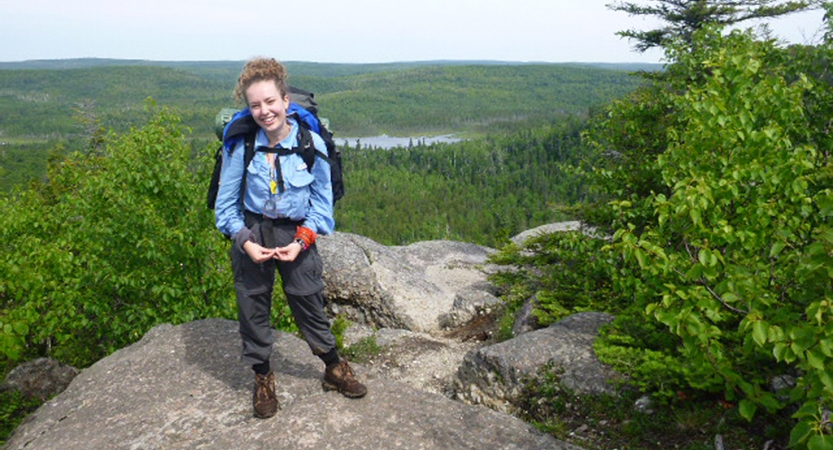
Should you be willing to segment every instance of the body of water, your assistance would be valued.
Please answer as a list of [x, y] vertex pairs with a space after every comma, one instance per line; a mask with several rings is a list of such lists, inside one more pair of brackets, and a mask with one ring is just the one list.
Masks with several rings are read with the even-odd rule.
[[337, 145], [342, 147], [348, 145], [352, 147], [372, 148], [389, 149], [399, 147], [407, 148], [412, 145], [430, 145], [436, 143], [449, 143], [458, 142], [463, 140], [452, 135], [446, 135], [429, 137], [425, 136], [417, 137], [395, 137], [384, 135], [358, 138], [344, 138], [338, 137], [334, 138]]

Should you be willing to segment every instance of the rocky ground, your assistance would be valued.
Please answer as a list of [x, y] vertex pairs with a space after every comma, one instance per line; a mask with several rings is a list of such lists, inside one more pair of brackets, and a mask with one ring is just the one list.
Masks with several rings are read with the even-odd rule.
[[[345, 334], [345, 346], [354, 346], [358, 354], [354, 357], [363, 369], [363, 373], [370, 378], [380, 377], [405, 383], [417, 389], [450, 397], [454, 397], [455, 377], [465, 355], [470, 351], [487, 344], [494, 332], [495, 323], [492, 317], [481, 317], [466, 326], [434, 335], [424, 333], [384, 328], [375, 332], [368, 327], [356, 326], [349, 328]], [[372, 336], [377, 346], [368, 351], [361, 348], [361, 342]]]
[[[392, 340], [368, 365], [356, 365], [358, 375], [368, 382], [369, 394], [360, 401], [320, 389], [321, 363], [298, 336], [277, 331], [273, 358], [281, 410], [269, 420], [254, 418], [251, 407], [251, 370], [235, 361], [239, 351], [238, 324], [232, 320], [208, 319], [175, 326], [165, 324], [153, 328], [139, 342], [119, 350], [81, 372], [62, 393], [45, 404], [17, 429], [5, 449], [84, 450], [91, 448], [122, 450], [141, 448], [151, 450], [254, 448], [287, 449], [347, 449], [392, 448], [421, 450], [447, 448], [461, 449], [576, 450], [574, 446], [538, 432], [522, 421], [486, 408], [467, 405], [412, 386], [416, 382], [429, 389], [444, 389], [445, 370], [460, 348], [439, 339], [395, 331], [376, 331], [378, 341]], [[428, 358], [425, 349], [431, 349], [444, 357]], [[392, 378], [401, 376], [405, 383], [382, 377], [382, 371]]]

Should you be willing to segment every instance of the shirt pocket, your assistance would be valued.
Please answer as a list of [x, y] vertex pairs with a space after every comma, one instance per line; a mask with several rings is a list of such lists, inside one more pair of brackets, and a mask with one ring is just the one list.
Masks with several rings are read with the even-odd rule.
[[301, 189], [305, 188], [312, 184], [314, 180], [314, 176], [308, 171], [305, 163], [299, 158], [294, 158], [287, 161], [289, 167], [282, 171], [285, 177], [285, 182], [289, 187]]
[[311, 195], [311, 187], [315, 178], [307, 169], [301, 157], [291, 157], [282, 162], [282, 170], [286, 191], [286, 195], [282, 196], [282, 204], [288, 217], [294, 220], [301, 220], [306, 217], [309, 207]]
[[256, 193], [256, 195], [269, 195], [270, 191], [269, 186], [270, 174], [270, 166], [265, 160], [265, 158], [257, 158], [262, 155], [257, 155], [252, 160], [246, 170], [248, 174], [246, 179], [247, 189], [250, 193]]

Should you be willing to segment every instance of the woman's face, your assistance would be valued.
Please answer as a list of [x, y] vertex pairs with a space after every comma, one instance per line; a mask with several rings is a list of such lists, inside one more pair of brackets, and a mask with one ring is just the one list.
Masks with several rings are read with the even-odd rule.
[[277, 87], [275, 82], [270, 80], [265, 80], [252, 83], [245, 92], [248, 105], [254, 120], [266, 133], [270, 140], [270, 144], [274, 145], [282, 140], [286, 137], [285, 132], [288, 128], [286, 125], [286, 113], [289, 106], [289, 99], [288, 95], [282, 95]]

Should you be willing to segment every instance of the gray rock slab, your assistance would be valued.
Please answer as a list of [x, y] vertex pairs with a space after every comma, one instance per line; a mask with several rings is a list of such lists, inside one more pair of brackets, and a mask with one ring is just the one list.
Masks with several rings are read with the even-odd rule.
[[470, 403], [486, 405], [501, 411], [514, 412], [513, 406], [521, 394], [524, 383], [536, 376], [539, 369], [549, 364], [564, 370], [559, 379], [564, 386], [578, 393], [599, 394], [615, 394], [615, 388], [610, 382], [618, 376], [613, 370], [600, 362], [593, 351], [593, 343], [601, 326], [612, 321], [614, 317], [606, 313], [586, 312], [572, 315], [546, 328], [525, 333], [513, 339], [472, 351], [466, 355], [458, 372], [459, 398]]
[[546, 224], [524, 231], [510, 238], [510, 241], [519, 246], [525, 245], [527, 241], [533, 238], [548, 234], [552, 234], [562, 232], [580, 231], [587, 236], [593, 237], [599, 239], [610, 240], [611, 236], [600, 233], [595, 227], [588, 226], [580, 221], [567, 221], [561, 222]]
[[324, 264], [325, 297], [330, 301], [332, 313], [345, 313], [350, 320], [380, 328], [395, 328], [432, 333], [440, 331], [440, 316], [451, 311], [455, 297], [463, 290], [488, 289], [487, 277], [494, 266], [487, 264], [487, 257], [495, 250], [476, 245], [451, 241], [437, 241], [419, 242], [406, 246], [385, 246], [363, 236], [338, 232], [318, 239], [318, 245]]
[[14, 368], [0, 384], [0, 392], [7, 390], [13, 390], [18, 391], [25, 396], [31, 398], [38, 398], [43, 401], [63, 391], [77, 374], [79, 370], [50, 358], [39, 358], [26, 362]]
[[560, 222], [542, 225], [538, 227], [528, 230], [526, 230], [509, 239], [517, 245], [521, 246], [529, 239], [545, 234], [550, 234], [558, 232], [581, 230], [582, 226], [581, 221], [569, 221], [565, 222]]
[[348, 399], [334, 392], [324, 392], [320, 385], [322, 366], [303, 341], [291, 334], [277, 333], [273, 362], [282, 409], [271, 420], [254, 419], [251, 406], [252, 370], [239, 362], [240, 342], [235, 321], [203, 320], [177, 326], [161, 325], [151, 330], [141, 341], [116, 352], [80, 373], [63, 393], [43, 405], [20, 426], [7, 443], [6, 449], [72, 450], [77, 449], [375, 449], [578, 449], [541, 433], [516, 418], [479, 406], [470, 406], [393, 381], [364, 376], [362, 367], [355, 367], [358, 376], [368, 385], [369, 393], [364, 399]]

